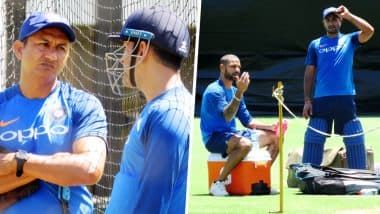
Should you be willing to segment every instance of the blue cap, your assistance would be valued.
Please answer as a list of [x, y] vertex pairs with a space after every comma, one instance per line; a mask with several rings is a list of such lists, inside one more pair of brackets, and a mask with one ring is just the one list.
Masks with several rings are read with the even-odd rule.
[[323, 16], [322, 17], [323, 19], [328, 15], [331, 13], [336, 13], [337, 8], [335, 7], [329, 7], [323, 10], [323, 15], [322, 13]]
[[70, 42], [74, 42], [76, 38], [75, 33], [71, 27], [67, 19], [64, 18], [55, 13], [51, 13], [33, 12], [23, 23], [20, 29], [19, 36], [18, 40], [23, 40], [29, 36], [43, 29], [43, 28], [52, 27], [60, 28], [67, 36]]
[[189, 56], [190, 37], [188, 29], [182, 20], [177, 17], [174, 13], [159, 6], [152, 6], [154, 7], [140, 9], [132, 13], [127, 19], [119, 34], [115, 35], [110, 35], [111, 38], [119, 38], [126, 41], [129, 37], [133, 37], [150, 40], [156, 46], [173, 54], [183, 58]]

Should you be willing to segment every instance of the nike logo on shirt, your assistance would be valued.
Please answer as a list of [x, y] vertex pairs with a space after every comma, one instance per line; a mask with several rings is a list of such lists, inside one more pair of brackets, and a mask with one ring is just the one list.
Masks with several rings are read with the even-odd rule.
[[13, 123], [17, 121], [19, 118], [17, 118], [12, 120], [6, 121], [1, 120], [0, 123], [0, 128], [2, 128], [8, 126]]

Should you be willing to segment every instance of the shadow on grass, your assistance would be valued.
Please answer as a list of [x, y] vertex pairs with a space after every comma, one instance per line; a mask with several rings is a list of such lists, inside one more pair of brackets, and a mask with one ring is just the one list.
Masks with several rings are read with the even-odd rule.
[[192, 196], [211, 196], [211, 195], [207, 193], [202, 193], [204, 194], [192, 194]]
[[[233, 198], [242, 197], [248, 197], [250, 196], [255, 197], [268, 196], [272, 196], [279, 195], [279, 193], [274, 193], [276, 194], [269, 194], [253, 195], [236, 195], [222, 196], [223, 197], [235, 197]], [[207, 193], [201, 193], [197, 194], [190, 194], [193, 196], [201, 196], [199, 197], [204, 196], [219, 197], [221, 196], [218, 196], [213, 196]]]

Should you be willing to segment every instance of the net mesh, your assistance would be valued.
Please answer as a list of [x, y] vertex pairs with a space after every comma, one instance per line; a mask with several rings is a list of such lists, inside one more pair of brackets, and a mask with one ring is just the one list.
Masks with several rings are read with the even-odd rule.
[[67, 81], [78, 88], [88, 91], [100, 99], [106, 112], [108, 125], [108, 135], [109, 151], [103, 177], [98, 184], [88, 187], [94, 196], [95, 208], [95, 213], [103, 213], [108, 202], [112, 187], [114, 177], [119, 169], [122, 150], [127, 136], [135, 120], [145, 103], [142, 94], [136, 90], [128, 90], [127, 96], [117, 96], [112, 93], [105, 71], [105, 63], [104, 58], [105, 54], [114, 48], [106, 37], [111, 33], [118, 33], [126, 17], [136, 9], [147, 6], [160, 5], [171, 9], [188, 24], [191, 36], [190, 57], [183, 62], [181, 73], [182, 79], [190, 92], [193, 88], [194, 55], [195, 49], [196, 27], [199, 7], [198, 9], [197, 0], [80, 0], [1, 0], [0, 4], [0, 52], [0, 91], [18, 81], [20, 64], [13, 54], [12, 47], [13, 40], [17, 39], [19, 28], [23, 21], [32, 11], [55, 12], [67, 18], [73, 26], [78, 40], [74, 43], [68, 63], [59, 77], [60, 80]]

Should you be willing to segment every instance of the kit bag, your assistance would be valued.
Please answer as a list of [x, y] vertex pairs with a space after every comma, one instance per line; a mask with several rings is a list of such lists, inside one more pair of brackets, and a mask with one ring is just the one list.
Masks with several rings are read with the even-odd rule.
[[295, 176], [298, 181], [298, 186], [301, 192], [305, 194], [323, 194], [334, 195], [355, 194], [359, 194], [360, 191], [364, 189], [380, 189], [380, 176], [373, 171], [369, 170], [364, 170], [341, 168], [337, 168], [322, 166], [318, 166], [307, 163], [303, 164], [293, 164], [289, 167], [295, 170]]
[[[347, 160], [346, 155], [346, 151], [344, 147], [334, 147], [332, 148], [327, 148], [324, 150], [322, 163], [321, 164], [322, 166], [326, 166], [338, 168], [348, 168]], [[288, 172], [287, 183], [288, 187], [292, 187], [297, 188], [298, 186], [298, 181], [295, 177], [295, 171], [288, 166], [294, 164], [298, 164], [302, 162], [303, 148], [294, 149], [294, 150], [288, 154], [288, 159], [286, 165], [287, 170], [288, 168]], [[366, 163], [367, 161], [366, 168], [368, 170], [374, 170], [374, 154], [373, 149], [369, 147], [366, 150]]]

